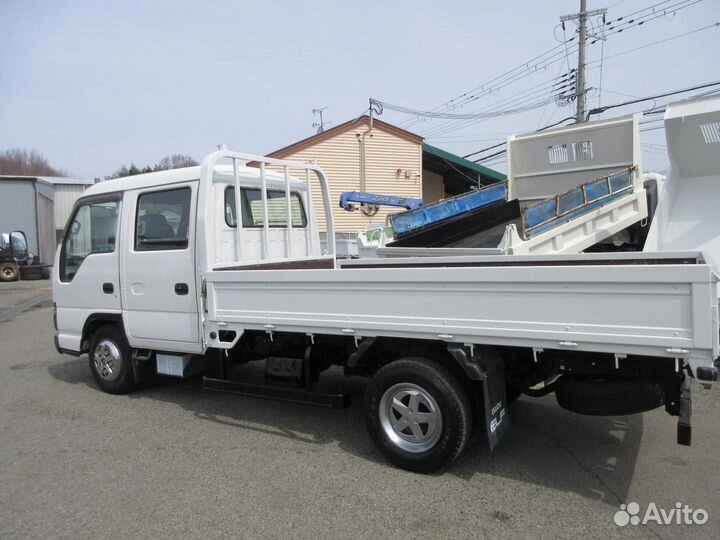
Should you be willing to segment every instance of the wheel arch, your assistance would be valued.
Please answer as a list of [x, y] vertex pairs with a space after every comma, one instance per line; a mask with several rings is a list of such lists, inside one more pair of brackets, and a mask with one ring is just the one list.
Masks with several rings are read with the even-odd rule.
[[116, 325], [121, 333], [126, 336], [122, 315], [118, 313], [101, 313], [93, 313], [87, 318], [83, 327], [80, 345], [81, 353], [87, 352], [89, 348], [91, 336], [101, 327], [110, 324]]
[[473, 358], [469, 347], [458, 343], [450, 343], [442, 340], [393, 338], [364, 338], [356, 350], [351, 354], [345, 364], [347, 374], [353, 374], [358, 367], [367, 367], [371, 374], [390, 362], [409, 357], [422, 357], [439, 363], [451, 371], [456, 376], [467, 383], [472, 382], [482, 381], [485, 376], [482, 366]]

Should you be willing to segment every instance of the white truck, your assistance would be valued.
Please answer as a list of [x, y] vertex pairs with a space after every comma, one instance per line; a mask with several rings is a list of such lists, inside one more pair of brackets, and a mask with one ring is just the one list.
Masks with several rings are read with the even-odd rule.
[[[54, 279], [56, 346], [60, 352], [87, 356], [95, 380], [105, 392], [126, 394], [158, 374], [184, 376], [203, 370], [206, 389], [334, 407], [347, 405], [347, 395], [316, 392], [314, 386], [323, 371], [336, 364], [347, 374], [369, 377], [363, 405], [369, 434], [380, 450], [395, 465], [415, 471], [435, 471], [462, 453], [475, 424], [481, 425], [494, 449], [509, 426], [508, 403], [522, 393], [535, 397], [553, 392], [562, 407], [579, 413], [597, 415], [633, 414], [663, 406], [678, 419], [678, 443], [690, 443], [690, 379], [710, 384], [719, 376], [718, 269], [708, 257], [718, 255], [718, 211], [705, 202], [693, 219], [715, 225], [704, 229], [703, 246], [714, 253], [699, 252], [690, 234], [673, 236], [673, 251], [653, 252], [502, 256], [448, 255], [337, 261], [331, 241], [323, 253], [312, 200], [323, 203], [327, 238], [334, 238], [332, 204], [327, 178], [318, 166], [219, 150], [206, 157], [202, 166], [148, 174], [104, 182], [91, 187], [77, 203], [56, 256]], [[719, 102], [671, 130], [686, 159], [692, 159], [693, 146], [682, 142], [699, 134], [701, 124], [720, 121]], [[711, 152], [703, 153], [705, 182], [720, 186], [720, 138]], [[264, 361], [265, 381], [258, 383], [243, 380], [243, 363]], [[686, 178], [672, 175], [670, 192], [681, 198]], [[656, 219], [654, 224], [673, 232], [673, 225]], [[652, 237], [661, 246], [668, 233]]]

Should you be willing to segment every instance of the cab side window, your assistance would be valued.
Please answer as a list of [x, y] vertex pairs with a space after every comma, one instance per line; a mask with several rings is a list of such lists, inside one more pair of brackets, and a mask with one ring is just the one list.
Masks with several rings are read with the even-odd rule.
[[187, 187], [176, 189], [144, 193], [139, 196], [136, 215], [135, 230], [135, 251], [177, 250], [188, 248], [188, 238], [191, 198], [191, 189]]
[[87, 203], [78, 207], [74, 214], [63, 242], [60, 264], [60, 281], [68, 282], [72, 280], [86, 257], [94, 253], [112, 253], [115, 249], [119, 201], [108, 201], [107, 202]]

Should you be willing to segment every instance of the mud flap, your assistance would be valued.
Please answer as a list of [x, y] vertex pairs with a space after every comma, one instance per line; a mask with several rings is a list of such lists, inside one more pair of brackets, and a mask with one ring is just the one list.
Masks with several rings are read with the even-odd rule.
[[691, 418], [692, 402], [690, 377], [686, 376], [681, 386], [679, 405], [679, 416], [677, 426], [677, 444], [691, 446]]
[[476, 360], [482, 372], [483, 404], [488, 442], [491, 450], [495, 449], [502, 439], [509, 428], [510, 424], [507, 408], [506, 388], [505, 365], [500, 355], [496, 351], [480, 349], [477, 353]]

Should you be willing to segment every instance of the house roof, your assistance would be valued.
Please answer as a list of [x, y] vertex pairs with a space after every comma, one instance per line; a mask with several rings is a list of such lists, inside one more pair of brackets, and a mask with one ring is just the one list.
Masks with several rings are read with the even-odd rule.
[[[421, 145], [423, 154], [423, 168], [442, 174], [451, 188], [459, 193], [468, 189], [468, 185], [475, 186], [478, 181], [482, 184], [488, 184], [506, 179], [505, 175], [446, 151], [431, 145], [425, 144], [423, 137], [373, 117], [373, 129], [381, 130], [417, 144]], [[363, 125], [369, 127], [370, 119], [367, 114], [343, 123], [270, 153], [268, 157], [281, 159], [292, 155], [304, 149]], [[250, 166], [256, 166], [256, 163], [249, 163]]]
[[89, 186], [95, 183], [93, 179], [88, 179], [65, 177], [42, 176], [22, 175], [0, 175], [0, 180], [5, 179], [26, 180], [31, 181], [38, 180], [49, 184], [58, 185], [82, 185]]
[[[277, 158], [281, 159], [316, 144], [362, 125], [369, 125], [370, 120], [368, 115], [364, 115], [326, 130], [275, 151], [268, 154], [268, 157]], [[397, 127], [373, 117], [373, 129], [378, 129], [395, 135], [401, 138], [420, 144], [424, 141], [423, 137]]]

